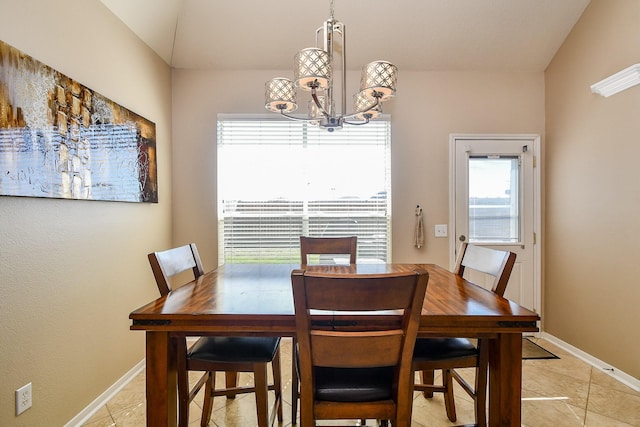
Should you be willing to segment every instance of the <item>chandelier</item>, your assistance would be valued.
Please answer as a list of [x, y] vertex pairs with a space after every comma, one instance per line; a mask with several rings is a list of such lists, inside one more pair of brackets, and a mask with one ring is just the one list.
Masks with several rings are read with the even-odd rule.
[[[331, 131], [342, 128], [344, 124], [355, 125], [363, 125], [382, 114], [382, 104], [396, 94], [397, 67], [386, 61], [375, 61], [363, 66], [359, 92], [353, 96], [353, 112], [346, 115], [346, 70], [345, 25], [334, 18], [334, 0], [330, 2], [330, 18], [316, 30], [316, 47], [303, 49], [294, 56], [294, 81], [281, 77], [271, 79], [265, 85], [265, 108], [293, 120], [306, 121]], [[334, 63], [334, 50], [336, 43], [341, 54], [340, 86], [341, 94], [341, 110], [336, 109], [334, 98], [334, 74], [336, 70]], [[289, 114], [298, 108], [296, 101], [296, 88], [310, 93], [308, 117], [293, 116]]]

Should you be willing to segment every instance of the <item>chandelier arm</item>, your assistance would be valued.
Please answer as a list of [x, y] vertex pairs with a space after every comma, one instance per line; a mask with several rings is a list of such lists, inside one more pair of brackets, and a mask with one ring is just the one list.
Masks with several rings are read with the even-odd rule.
[[350, 125], [364, 125], [369, 123], [370, 121], [371, 120], [367, 117], [365, 117], [365, 120], [361, 122], [353, 122], [345, 120], [343, 120], [343, 123]]
[[316, 120], [318, 120], [313, 118], [299, 117], [293, 116], [286, 113], [284, 113], [281, 109], [280, 114], [283, 116], [287, 118], [295, 121], [310, 122]]

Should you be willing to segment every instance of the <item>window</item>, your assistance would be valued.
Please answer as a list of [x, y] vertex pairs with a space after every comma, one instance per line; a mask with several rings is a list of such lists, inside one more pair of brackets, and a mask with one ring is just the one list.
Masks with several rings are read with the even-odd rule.
[[388, 262], [390, 254], [390, 121], [378, 120], [363, 126], [346, 126], [341, 130], [329, 132], [304, 122], [219, 116], [217, 140], [218, 176], [219, 263], [285, 262], [300, 263], [299, 236], [358, 236], [358, 262], [375, 261]]
[[515, 243], [520, 241], [520, 216], [519, 212], [520, 202], [518, 181], [520, 160], [517, 156], [473, 156], [469, 156], [469, 242], [498, 242]]

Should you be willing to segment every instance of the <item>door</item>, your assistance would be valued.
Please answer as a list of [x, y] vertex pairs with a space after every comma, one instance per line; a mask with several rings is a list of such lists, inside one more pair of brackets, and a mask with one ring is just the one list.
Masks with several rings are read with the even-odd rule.
[[[452, 165], [452, 211], [451, 258], [453, 263], [461, 242], [516, 252], [517, 260], [504, 296], [533, 311], [540, 312], [540, 276], [539, 225], [540, 221], [539, 176], [536, 161], [539, 148], [539, 137], [532, 135], [477, 136], [451, 135]], [[470, 281], [489, 288], [490, 282], [478, 272], [470, 277]]]

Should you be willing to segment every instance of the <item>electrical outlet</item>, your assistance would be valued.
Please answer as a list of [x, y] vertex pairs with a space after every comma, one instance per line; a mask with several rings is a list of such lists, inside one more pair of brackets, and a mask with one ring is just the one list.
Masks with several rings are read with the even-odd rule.
[[437, 224], [434, 231], [435, 237], [447, 237], [448, 235], [447, 224]]
[[15, 391], [16, 405], [16, 416], [21, 414], [32, 406], [32, 384], [28, 383]]

